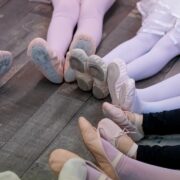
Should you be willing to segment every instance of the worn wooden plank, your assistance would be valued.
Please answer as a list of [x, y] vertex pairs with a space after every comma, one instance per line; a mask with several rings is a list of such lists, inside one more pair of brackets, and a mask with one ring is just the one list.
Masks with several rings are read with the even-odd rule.
[[76, 113], [78, 109], [82, 106], [84, 102], [74, 99], [68, 97], [62, 96], [58, 89], [48, 100], [23, 126], [23, 127], [19, 129], [15, 135], [1, 148], [0, 153], [6, 152], [9, 156], [1, 158], [0, 165], [0, 171], [3, 171], [7, 169], [15, 171], [18, 175], [22, 175], [29, 167], [41, 154], [44, 150], [49, 144], [55, 138], [59, 132], [61, 132]]
[[93, 125], [96, 125], [99, 120], [103, 117], [101, 109], [102, 101], [95, 100], [94, 98], [90, 98], [86, 104], [82, 107], [76, 115], [71, 121], [65, 129], [60, 133], [58, 135], [51, 145], [32, 166], [29, 170], [23, 177], [22, 179], [25, 180], [41, 179], [46, 180], [52, 180], [56, 179], [51, 173], [47, 164], [48, 160], [49, 153], [53, 150], [57, 148], [61, 148], [69, 150], [74, 152], [78, 154], [84, 158], [89, 160], [93, 160], [93, 158], [84, 145], [80, 132], [79, 133], [78, 121], [77, 121], [80, 116], [84, 116], [85, 117], [91, 121]]
[[100, 56], [104, 56], [107, 52], [109, 52], [117, 46], [127, 40], [134, 36], [139, 28], [141, 23], [141, 19], [139, 14], [135, 8], [134, 10], [130, 11], [130, 12], [119, 24], [108, 36], [106, 39], [106, 41], [101, 44], [101, 47], [98, 53]]

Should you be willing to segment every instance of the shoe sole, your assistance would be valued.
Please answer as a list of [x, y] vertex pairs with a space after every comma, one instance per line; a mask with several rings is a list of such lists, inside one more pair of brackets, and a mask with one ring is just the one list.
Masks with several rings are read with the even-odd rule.
[[100, 63], [99, 57], [94, 55], [90, 57], [88, 63], [88, 68], [90, 73], [94, 80], [93, 89], [93, 93], [94, 97], [96, 97], [98, 99], [102, 99], [106, 98], [109, 94], [109, 92], [107, 84], [107, 78], [106, 80], [107, 75], [107, 71], [105, 72], [101, 66], [102, 63]]
[[81, 54], [76, 54], [71, 56], [70, 59], [70, 64], [71, 68], [75, 70], [76, 72], [76, 78], [78, 85], [79, 88], [84, 91], [88, 91], [92, 90], [93, 83], [93, 79], [92, 78], [88, 72], [87, 67], [87, 59], [80, 53]]
[[5, 56], [1, 61], [0, 59], [0, 76], [2, 76], [8, 72], [10, 70], [12, 62], [12, 57], [8, 56], [10, 57], [6, 56], [8, 57]]
[[31, 52], [32, 60], [34, 63], [46, 78], [52, 82], [56, 84], [58, 84], [62, 83], [63, 79], [56, 71], [53, 66], [51, 62], [51, 58], [50, 58], [48, 53], [46, 49], [44, 47], [38, 46], [33, 46]]

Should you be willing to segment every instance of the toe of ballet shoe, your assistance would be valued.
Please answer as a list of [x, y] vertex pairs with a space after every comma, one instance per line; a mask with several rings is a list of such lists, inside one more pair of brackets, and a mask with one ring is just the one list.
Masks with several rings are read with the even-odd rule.
[[106, 118], [102, 120], [98, 123], [98, 130], [100, 133], [100, 135], [114, 146], [116, 147], [116, 141], [117, 137], [118, 137], [122, 134], [123, 130], [116, 124], [111, 120]]
[[73, 153], [66, 150], [61, 149], [57, 149], [55, 150], [50, 154], [49, 159], [49, 165], [52, 171], [57, 175], [58, 175], [65, 163], [69, 160], [75, 158], [80, 158], [79, 156]]
[[20, 180], [18, 176], [14, 173], [10, 171], [7, 171], [0, 173], [0, 179], [3, 180]]
[[59, 175], [59, 179], [62, 180], [83, 180], [87, 179], [87, 170], [86, 163], [83, 159], [75, 158], [73, 159], [71, 159], [66, 162], [63, 167]]

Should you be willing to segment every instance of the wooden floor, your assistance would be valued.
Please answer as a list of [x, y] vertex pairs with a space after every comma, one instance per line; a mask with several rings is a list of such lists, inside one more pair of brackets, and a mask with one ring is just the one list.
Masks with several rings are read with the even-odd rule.
[[[91, 156], [84, 146], [78, 129], [77, 120], [79, 116], [84, 116], [90, 120], [95, 126], [103, 116], [101, 110], [102, 101], [98, 101], [92, 97], [91, 93], [85, 93], [79, 90], [76, 84], [67, 84], [65, 83], [60, 86], [54, 85], [47, 81], [35, 68], [26, 54], [27, 46], [30, 41], [36, 37], [41, 37], [45, 38], [52, 11], [52, 6], [35, 3], [30, 3], [26, 0], [0, 0], [0, 49], [9, 50], [13, 52], [14, 60], [13, 69], [0, 81], [0, 171], [11, 170], [15, 172], [24, 180], [53, 180], [58, 179], [51, 174], [48, 165], [48, 156], [51, 151], [56, 148], [63, 148], [71, 150], [85, 158], [92, 160]], [[135, 0], [118, 0], [106, 17], [102, 42], [98, 50], [98, 55], [103, 56], [119, 44], [133, 36], [138, 29], [141, 21], [140, 16], [135, 8]], [[180, 62], [177, 57], [163, 69], [157, 76], [142, 82], [136, 83], [139, 88], [146, 87], [169, 77], [180, 72]], [[164, 138], [160, 137], [149, 137], [140, 143], [145, 143], [152, 144], [152, 141], [161, 144], [177, 144], [180, 138], [177, 136]], [[110, 101], [109, 97], [106, 101]]]

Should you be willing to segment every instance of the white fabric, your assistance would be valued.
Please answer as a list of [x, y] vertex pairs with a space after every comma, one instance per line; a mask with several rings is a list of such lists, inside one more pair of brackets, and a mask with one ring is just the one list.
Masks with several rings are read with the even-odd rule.
[[169, 9], [170, 13], [174, 16], [180, 18], [180, 10], [179, 12], [180, 5], [180, 1], [178, 0], [141, 0], [141, 1], [137, 3], [138, 10], [142, 13], [143, 16], [146, 15], [154, 9], [157, 5], [158, 4], [162, 5], [161, 6], [166, 8]]

